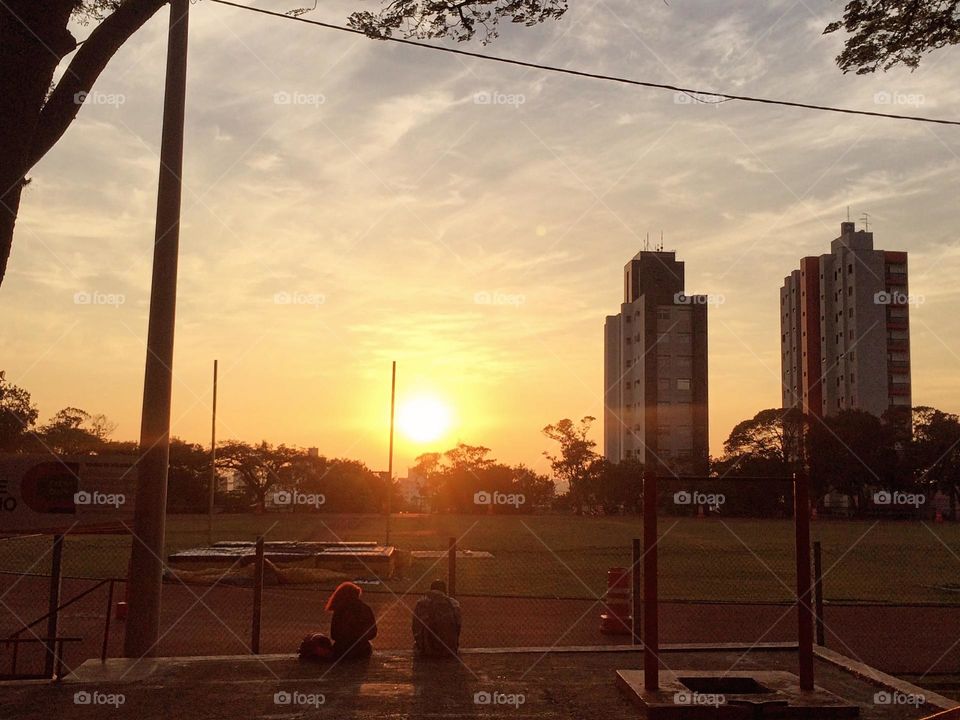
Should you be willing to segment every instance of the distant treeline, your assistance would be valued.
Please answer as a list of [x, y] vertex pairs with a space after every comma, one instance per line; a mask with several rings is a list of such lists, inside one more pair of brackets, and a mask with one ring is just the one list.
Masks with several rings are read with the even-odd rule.
[[[588, 437], [595, 419], [587, 415], [578, 422], [563, 419], [542, 429], [545, 437], [554, 443], [555, 452], [545, 452], [552, 474], [544, 475], [524, 465], [508, 465], [491, 458], [489, 448], [461, 443], [445, 452], [420, 455], [406, 480], [389, 482], [357, 459], [331, 458], [301, 448], [230, 440], [219, 443], [216, 451], [217, 509], [223, 512], [287, 511], [361, 513], [382, 512], [388, 507], [396, 511], [452, 513], [523, 513], [551, 511], [584, 514], [635, 514], [641, 510], [643, 464], [635, 459], [612, 464], [597, 453], [595, 442]], [[960, 420], [957, 415], [924, 406], [899, 409], [880, 418], [862, 411], [848, 410], [823, 419], [780, 408], [766, 409], [734, 426], [720, 458], [710, 458], [711, 477], [688, 487], [672, 479], [661, 486], [661, 505], [669, 513], [771, 516], [792, 515], [789, 483], [732, 482], [736, 478], [790, 478], [796, 472], [807, 472], [819, 510], [849, 516], [874, 514], [913, 516], [934, 512], [934, 498], [946, 515], [956, 517], [960, 482]], [[116, 426], [105, 417], [67, 406], [43, 424], [38, 424], [39, 414], [28, 392], [0, 377], [0, 452], [136, 455], [138, 444], [109, 439]], [[211, 453], [207, 447], [173, 438], [170, 445], [168, 508], [171, 512], [204, 512], [208, 506]]]

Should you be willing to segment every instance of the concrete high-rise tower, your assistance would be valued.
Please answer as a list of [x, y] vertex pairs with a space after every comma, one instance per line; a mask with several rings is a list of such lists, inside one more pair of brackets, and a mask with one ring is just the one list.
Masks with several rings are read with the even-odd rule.
[[818, 418], [846, 409], [860, 409], [881, 417], [890, 407], [911, 407], [911, 384], [907, 252], [874, 250], [873, 232], [855, 229], [854, 222], [841, 222], [841, 235], [832, 241], [830, 254], [801, 258], [800, 267], [786, 277], [780, 292], [780, 305], [783, 408], [797, 407]]
[[607, 317], [604, 330], [605, 365], [604, 376], [604, 454], [611, 463], [633, 458], [643, 462], [647, 469], [682, 474], [706, 474], [708, 468], [707, 297], [703, 295], [684, 296], [684, 263], [676, 260], [675, 252], [641, 251], [626, 264], [624, 271], [624, 300], [619, 314]]

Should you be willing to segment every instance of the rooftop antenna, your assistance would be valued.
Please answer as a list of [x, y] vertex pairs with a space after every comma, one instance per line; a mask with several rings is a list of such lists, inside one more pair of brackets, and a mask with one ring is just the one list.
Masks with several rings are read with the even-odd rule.
[[850, 208], [849, 204], [846, 208], [847, 213], [847, 222], [849, 222], [851, 221], [850, 212]]
[[661, 229], [660, 234], [660, 241], [658, 250], [659, 252], [663, 252], [664, 245], [663, 240], [663, 232]]
[[864, 223], [864, 229], [865, 231], [869, 231], [869, 214], [865, 212], [862, 215], [862, 219]]
[[649, 232], [647, 232], [645, 241], [644, 246], [644, 251], [649, 251]]

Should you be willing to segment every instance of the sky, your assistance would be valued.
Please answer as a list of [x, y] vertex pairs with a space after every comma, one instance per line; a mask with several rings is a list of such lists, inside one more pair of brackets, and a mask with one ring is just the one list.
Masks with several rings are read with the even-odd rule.
[[[960, 128], [741, 103], [701, 104], [685, 96], [435, 53], [201, 2], [192, 5], [172, 434], [209, 444], [212, 362], [219, 359], [218, 437], [317, 447], [326, 455], [358, 458], [377, 470], [386, 468], [391, 360], [398, 363], [398, 404], [430, 397], [449, 408], [452, 427], [433, 443], [398, 437], [398, 475], [422, 452], [447, 449], [459, 441], [487, 446], [500, 461], [546, 469], [544, 426], [563, 418], [597, 417], [591, 434], [602, 449], [603, 321], [620, 309], [623, 265], [651, 238], [686, 262], [687, 290], [723, 298], [709, 309], [710, 452], [717, 456], [734, 423], [780, 403], [778, 289], [801, 256], [826, 253], [844, 218], [868, 213], [877, 248], [910, 252], [913, 402], [960, 412], [960, 317], [958, 313]], [[35, 168], [24, 198], [8, 273], [0, 290], [0, 370], [31, 392], [44, 420], [65, 405], [105, 414], [117, 424], [115, 439], [138, 438], [157, 181], [167, 17], [164, 10], [117, 53], [61, 143]], [[831, 1], [574, 0], [563, 19], [531, 28], [506, 25], [495, 42], [466, 49], [636, 79], [843, 107], [960, 118], [960, 47], [925, 56], [919, 70], [844, 76], [833, 63], [843, 36], [820, 34], [843, 6]], [[352, 10], [376, 8], [376, 2], [324, 2], [306, 17], [341, 24]], [[303, 3], [259, 0], [256, 6], [285, 11]]]

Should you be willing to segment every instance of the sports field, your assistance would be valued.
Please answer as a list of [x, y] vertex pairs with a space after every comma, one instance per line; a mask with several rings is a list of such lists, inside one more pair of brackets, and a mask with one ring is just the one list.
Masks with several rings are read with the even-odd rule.
[[[642, 535], [642, 522], [632, 517], [512, 516], [402, 515], [392, 516], [390, 542], [403, 550], [445, 550], [450, 537], [456, 537], [461, 550], [490, 552], [492, 558], [461, 557], [456, 575], [459, 594], [573, 598], [594, 598], [605, 590], [607, 568], [629, 565], [631, 540]], [[894, 603], [960, 603], [960, 525], [886, 521], [814, 521], [811, 536], [823, 544], [824, 595], [828, 599]], [[705, 519], [662, 517], [660, 523], [659, 559], [661, 594], [664, 599], [739, 601], [788, 601], [795, 582], [793, 526], [790, 520]], [[382, 516], [317, 514], [267, 514], [263, 515], [218, 515], [214, 523], [213, 540], [252, 540], [262, 533], [270, 540], [385, 540], [385, 520]], [[69, 536], [65, 553], [65, 575], [79, 577], [125, 577], [130, 538], [120, 536]], [[49, 537], [0, 539], [0, 570], [43, 574], [49, 569]], [[172, 515], [168, 520], [168, 553], [207, 543], [207, 516]], [[416, 558], [401, 579], [390, 581], [392, 591], [418, 589], [446, 573], [446, 559]]]

